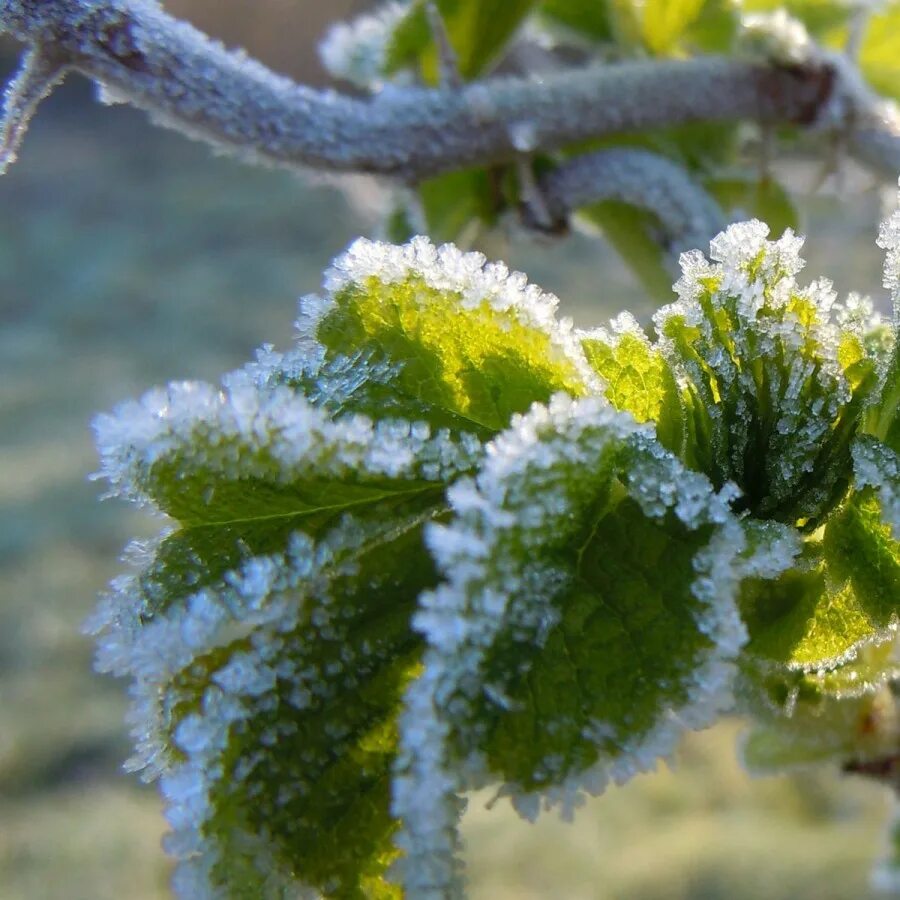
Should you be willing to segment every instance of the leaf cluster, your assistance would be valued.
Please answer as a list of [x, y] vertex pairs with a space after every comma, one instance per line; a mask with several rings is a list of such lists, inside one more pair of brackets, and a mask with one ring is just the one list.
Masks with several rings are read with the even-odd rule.
[[[556, 805], [568, 814], [587, 795], [656, 765], [686, 728], [702, 728], [736, 706], [756, 717], [744, 754], [755, 769], [830, 759], [857, 769], [896, 758], [893, 642], [900, 599], [900, 431], [897, 332], [857, 297], [839, 304], [826, 281], [798, 284], [800, 241], [790, 232], [771, 242], [764, 224], [732, 225], [712, 242], [709, 257], [683, 254], [677, 301], [659, 310], [650, 336], [626, 313], [603, 329], [581, 332], [555, 314], [556, 300], [498, 263], [417, 237], [401, 247], [358, 240], [325, 275], [323, 293], [301, 301], [296, 346], [283, 354], [268, 347], [219, 385], [173, 384], [96, 420], [103, 472], [116, 494], [158, 509], [169, 523], [155, 543], [134, 548], [139, 570], [116, 581], [95, 617], [101, 667], [133, 679], [135, 767], [162, 782], [181, 896], [441, 897], [461, 892], [458, 826], [466, 791], [493, 784], [527, 818]], [[883, 230], [888, 283], [895, 286], [900, 227], [896, 217]]]

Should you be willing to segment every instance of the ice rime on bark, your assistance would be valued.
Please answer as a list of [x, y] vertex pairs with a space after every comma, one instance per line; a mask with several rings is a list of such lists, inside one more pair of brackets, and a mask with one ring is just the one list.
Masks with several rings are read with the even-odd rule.
[[[682, 729], [704, 727], [730, 703], [731, 662], [746, 637], [734, 603], [743, 531], [727, 509], [733, 491], [716, 494], [704, 476], [689, 472], [655, 442], [650, 431], [596, 398], [576, 401], [561, 395], [518, 418], [490, 446], [477, 482], [461, 480], [448, 493], [457, 517], [451, 525], [431, 525], [427, 540], [447, 582], [422, 596], [415, 623], [428, 642], [423, 673], [409, 688], [401, 721], [401, 746], [395, 781], [394, 808], [405, 824], [398, 838], [402, 881], [410, 898], [453, 896], [461, 890], [455, 826], [461, 809], [460, 792], [498, 781], [522, 814], [532, 818], [544, 803], [570, 813], [586, 793], [600, 793], [609, 779], [623, 781], [669, 753]], [[687, 567], [666, 572], [675, 585], [665, 600], [658, 597], [649, 555], [632, 569], [622, 560], [621, 580], [603, 586], [607, 535], [594, 544], [598, 531], [629, 529], [638, 545], [648, 536], [680, 546], [673, 558]], [[580, 629], [569, 617], [604, 615], [607, 602], [617, 610], [599, 644], [579, 648], [579, 661], [568, 663], [567, 644]], [[526, 683], [551, 692], [544, 703], [523, 713], [531, 718], [517, 743], [515, 719], [528, 704]], [[680, 662], [654, 671], [653, 646], [663, 639], [660, 655], [684, 653]], [[543, 755], [529, 747], [528, 733], [541, 735], [550, 749]], [[656, 602], [676, 606], [683, 618], [668, 621]], [[589, 711], [609, 698], [608, 720]], [[552, 693], [571, 680], [575, 696]]]

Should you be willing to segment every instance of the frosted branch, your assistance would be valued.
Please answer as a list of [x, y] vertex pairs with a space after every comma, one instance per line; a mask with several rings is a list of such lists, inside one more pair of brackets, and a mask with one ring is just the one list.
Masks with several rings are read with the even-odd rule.
[[542, 180], [542, 187], [549, 207], [555, 217], [562, 217], [568, 211], [606, 200], [616, 200], [647, 210], [656, 216], [665, 232], [671, 249], [677, 252], [704, 245], [724, 226], [725, 217], [715, 200], [679, 166], [666, 158], [644, 150], [618, 148], [579, 156], [555, 169]]
[[38, 105], [65, 76], [66, 68], [51, 51], [46, 51], [41, 44], [35, 44], [33, 48], [25, 54], [20, 69], [9, 84], [4, 94], [2, 113], [0, 117], [0, 175], [15, 161], [17, 152], [27, 130], [28, 125]]
[[[535, 149], [552, 150], [587, 138], [691, 122], [748, 119], [766, 122], [811, 123], [831, 94], [835, 74], [827, 64], [784, 66], [758, 61], [711, 57], [682, 61], [639, 61], [549, 74], [540, 82], [519, 78], [498, 78], [457, 89], [412, 87], [392, 90], [364, 99], [310, 89], [275, 74], [239, 51], [229, 51], [186, 23], [173, 19], [151, 0], [0, 0], [0, 28], [29, 45], [47, 47], [66, 63], [134, 105], [147, 110], [155, 120], [249, 158], [286, 166], [384, 174], [412, 182], [427, 176], [464, 167], [514, 159], [523, 122], [534, 133]], [[895, 137], [897, 167], [900, 171], [900, 138]]]

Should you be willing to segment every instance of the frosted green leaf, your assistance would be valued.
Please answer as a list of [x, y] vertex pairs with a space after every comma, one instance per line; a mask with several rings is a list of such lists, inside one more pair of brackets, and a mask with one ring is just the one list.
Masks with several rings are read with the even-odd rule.
[[325, 277], [326, 299], [308, 298], [304, 313], [308, 337], [321, 343], [327, 354], [338, 355], [368, 350], [398, 367], [390, 388], [417, 403], [443, 411], [442, 423], [451, 415], [459, 425], [483, 437], [505, 428], [512, 414], [526, 410], [534, 401], [545, 401], [559, 389], [579, 396], [596, 383], [567, 320], [558, 321], [555, 312], [557, 301], [499, 263], [487, 263], [480, 253], [462, 253], [450, 244], [436, 248], [424, 238], [416, 238], [402, 248], [358, 240]]
[[264, 390], [243, 383], [216, 389], [203, 383], [181, 383], [147, 394], [141, 401], [121, 405], [113, 415], [97, 417], [96, 428], [102, 462], [101, 473], [119, 495], [140, 502], [150, 501], [184, 525], [228, 525], [236, 521], [264, 520], [346, 510], [395, 495], [431, 489], [454, 472], [471, 466], [479, 445], [471, 435], [456, 443], [447, 432], [433, 433], [427, 424], [389, 418], [376, 424], [362, 415], [348, 415], [336, 421], [287, 385]]
[[862, 772], [867, 765], [878, 766], [893, 757], [900, 732], [900, 715], [895, 696], [900, 677], [900, 663], [896, 638], [864, 645], [847, 661], [831, 670], [815, 672], [756, 673], [750, 676], [753, 686], [748, 688], [747, 671], [738, 692], [753, 714], [753, 723], [744, 742], [744, 758], [752, 772], [771, 772], [823, 762], [837, 763], [848, 769]]
[[683, 276], [675, 286], [681, 300], [659, 311], [654, 319], [660, 337], [659, 346], [670, 360], [693, 410], [693, 445], [686, 456], [718, 485], [733, 480], [743, 492], [738, 505], [756, 516], [811, 527], [822, 519], [842, 497], [851, 477], [850, 447], [866, 399], [877, 382], [878, 357], [865, 338], [872, 325], [871, 309], [854, 297], [844, 306], [837, 304], [829, 282], [820, 280], [802, 289], [794, 278], [804, 263], [798, 253], [802, 242], [789, 231], [776, 242], [766, 241], [767, 226], [755, 221], [731, 226], [711, 243], [712, 264], [695, 252], [682, 255]]
[[743, 533], [728, 511], [728, 496], [717, 496], [704, 476], [687, 471], [642, 428], [596, 399], [576, 401], [561, 396], [519, 418], [491, 444], [477, 482], [461, 481], [449, 493], [456, 517], [450, 525], [430, 527], [427, 540], [448, 583], [424, 596], [414, 622], [429, 642], [422, 676], [410, 687], [401, 724], [402, 745], [395, 788], [395, 810], [405, 823], [398, 839], [405, 885], [412, 896], [443, 896], [458, 887], [459, 871], [454, 857], [457, 792], [498, 782], [524, 815], [533, 816], [544, 802], [570, 812], [583, 792], [599, 793], [609, 778], [623, 780], [669, 753], [681, 729], [705, 725], [730, 702], [731, 660], [745, 637], [733, 600], [737, 583], [735, 560], [743, 545]]
[[[117, 642], [121, 670], [134, 676], [135, 719], [139, 721], [140, 760], [159, 770], [170, 828], [165, 847], [179, 862], [174, 879], [176, 894], [186, 898], [223, 894], [230, 897], [293, 896], [304, 887], [327, 896], [398, 896], [381, 877], [395, 855], [391, 841], [396, 825], [389, 811], [390, 772], [396, 749], [396, 718], [405, 686], [417, 671], [421, 644], [408, 627], [418, 591], [435, 583], [434, 569], [421, 540], [421, 524], [435, 513], [423, 501], [388, 510], [379, 506], [314, 534], [311, 527], [288, 534], [280, 553], [244, 557], [243, 563], [195, 591], [174, 591], [167, 608], [116, 635], [117, 621], [105, 639], [107, 655]], [[134, 588], [121, 592], [119, 619], [137, 600]]]
[[396, 720], [405, 687], [418, 668], [422, 641], [409, 627], [417, 596], [438, 579], [422, 538], [423, 525], [443, 512], [445, 483], [474, 464], [481, 447], [473, 437], [432, 431], [426, 423], [387, 418], [379, 423], [345, 410], [354, 392], [342, 387], [344, 414], [337, 419], [281, 381], [291, 370], [284, 357], [269, 356], [226, 378], [221, 390], [198, 384], [172, 385], [97, 421], [103, 473], [122, 497], [152, 502], [179, 523], [144, 552], [140, 574], [119, 579], [92, 624], [100, 636], [99, 667], [134, 678], [132, 719], [138, 752], [130, 765], [160, 779], [171, 827], [166, 847], [180, 862], [173, 882], [179, 896], [294, 896], [302, 887], [328, 896], [398, 896], [381, 876], [394, 857], [389, 777], [396, 749]]
[[900, 607], [900, 547], [881, 518], [881, 510], [874, 497], [856, 494], [831, 516], [821, 539], [807, 539], [793, 567], [774, 579], [748, 578], [742, 583], [741, 610], [750, 635], [746, 653], [773, 667], [815, 672], [829, 670], [851, 659], [859, 648], [872, 642], [883, 642], [895, 631]]
[[613, 321], [609, 330], [603, 328], [583, 333], [581, 340], [587, 361], [602, 379], [605, 385], [604, 394], [616, 409], [630, 412], [639, 423], [651, 421], [656, 424], [657, 436], [663, 446], [677, 454], [683, 450], [685, 439], [685, 426], [679, 387], [668, 362], [662, 353], [652, 345], [634, 318], [626, 312]]

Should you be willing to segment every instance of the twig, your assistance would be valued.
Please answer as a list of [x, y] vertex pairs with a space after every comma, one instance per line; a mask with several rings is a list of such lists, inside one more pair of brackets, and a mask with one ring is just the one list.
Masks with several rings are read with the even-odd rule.
[[0, 116], [0, 174], [4, 173], [14, 161], [31, 119], [38, 105], [65, 76], [67, 68], [51, 51], [45, 51], [41, 44], [36, 44], [23, 58], [21, 66], [4, 93], [2, 112]]

